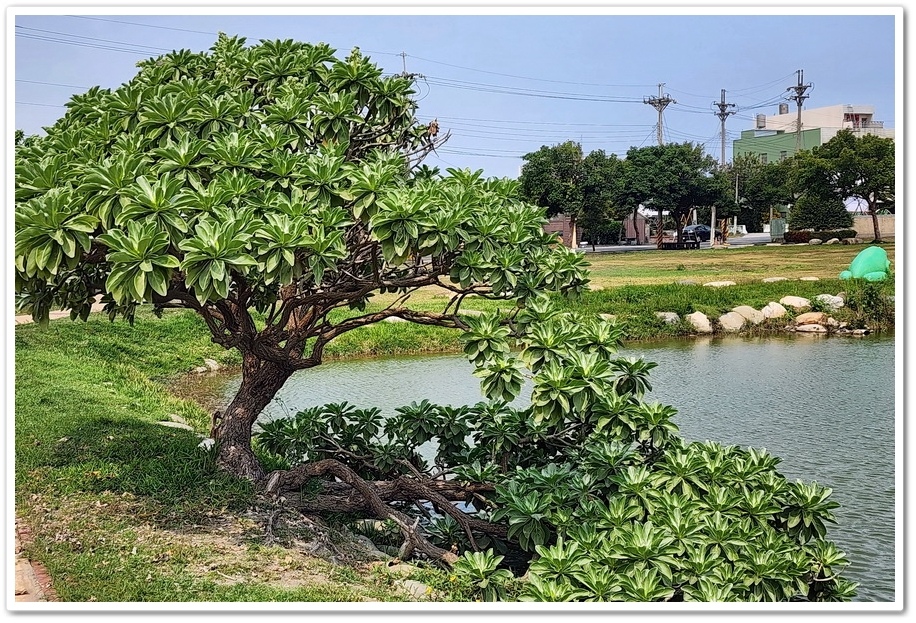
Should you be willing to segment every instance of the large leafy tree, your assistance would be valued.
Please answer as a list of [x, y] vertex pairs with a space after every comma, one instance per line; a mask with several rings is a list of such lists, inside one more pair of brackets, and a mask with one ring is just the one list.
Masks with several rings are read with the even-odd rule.
[[[576, 292], [586, 285], [582, 255], [558, 246], [543, 230], [543, 210], [515, 199], [516, 184], [460, 170], [443, 176], [418, 164], [435, 143], [428, 128], [415, 121], [410, 78], [385, 76], [357, 51], [340, 60], [325, 46], [277, 40], [246, 48], [242, 39], [221, 36], [209, 53], [176, 52], [142, 63], [137, 77], [113, 92], [95, 88], [70, 100], [68, 113], [42, 137], [18, 144], [16, 187], [16, 286], [20, 305], [43, 323], [56, 305], [85, 319], [96, 296], [103, 295], [110, 315], [132, 317], [139, 304], [192, 309], [202, 317], [215, 342], [241, 352], [243, 378], [237, 394], [214, 425], [219, 465], [306, 510], [366, 513], [393, 521], [402, 537], [401, 558], [416, 553], [452, 563], [492, 598], [508, 574], [495, 571], [495, 553], [474, 556], [470, 550], [500, 549], [531, 568], [525, 599], [698, 600], [849, 599], [855, 587], [838, 577], [846, 558], [823, 538], [833, 517], [829, 488], [787, 482], [766, 454], [709, 444], [688, 444], [677, 435], [673, 408], [645, 401], [652, 363], [617, 356], [622, 328], [592, 315], [559, 309], [544, 291]], [[442, 407], [426, 402], [405, 406], [393, 417], [343, 404], [304, 409], [293, 418], [263, 423], [253, 441], [253, 424], [291, 373], [318, 365], [328, 342], [349, 331], [392, 317], [462, 329], [466, 352], [488, 400], [472, 407]], [[413, 290], [437, 283], [456, 294], [440, 313], [413, 309], [406, 303]], [[460, 314], [461, 300], [472, 294], [511, 300], [506, 309], [478, 316]], [[526, 369], [533, 385], [531, 407], [516, 410], [506, 404], [521, 391]], [[423, 444], [434, 444], [432, 465], [420, 455]], [[369, 299], [376, 292], [389, 294], [384, 306]], [[266, 474], [262, 459], [278, 469]]]
[[834, 194], [842, 200], [849, 198], [855, 198], [865, 202], [873, 221], [875, 242], [881, 242], [881, 236], [877, 214], [880, 209], [894, 210], [895, 202], [895, 144], [893, 139], [880, 137], [872, 134], [856, 135], [850, 130], [842, 130], [828, 142], [814, 149], [815, 156], [826, 161], [829, 169], [828, 183]]
[[641, 204], [659, 211], [668, 210], [677, 230], [678, 240], [681, 240], [682, 229], [692, 210], [716, 204], [725, 213], [734, 206], [734, 201], [728, 198], [726, 179], [719, 172], [715, 160], [704, 152], [702, 146], [686, 142], [630, 149], [626, 154], [626, 193], [630, 204]]
[[835, 182], [836, 174], [833, 163], [822, 157], [815, 151], [802, 151], [792, 159], [788, 180], [789, 187], [795, 198], [795, 202], [790, 211], [788, 224], [791, 229], [804, 229], [827, 230], [849, 227], [853, 220], [844, 203], [842, 193], [838, 192]]
[[[251, 447], [252, 428], [260, 413], [292, 373], [321, 364], [326, 344], [345, 333], [394, 316], [418, 323], [464, 328], [459, 303], [470, 293], [524, 301], [541, 290], [578, 290], [585, 284], [582, 258], [554, 245], [554, 238], [543, 233], [543, 210], [516, 199], [516, 183], [452, 169], [445, 177], [425, 168], [415, 175], [421, 159], [443, 139], [416, 120], [411, 77], [387, 76], [357, 50], [339, 59], [330, 47], [284, 40], [246, 46], [244, 39], [222, 35], [208, 52], [177, 51], [139, 63], [139, 74], [116, 90], [94, 88], [69, 100], [67, 113], [40, 138], [22, 142], [16, 150], [16, 287], [19, 305], [43, 323], [52, 308], [71, 308], [73, 317], [85, 317], [99, 294], [111, 316], [132, 317], [138, 304], [194, 310], [203, 318], [216, 343], [241, 352], [243, 377], [238, 393], [214, 423], [219, 465], [237, 476], [261, 482], [267, 474]], [[456, 296], [442, 312], [417, 311], [406, 304], [411, 292], [434, 283], [452, 290]], [[369, 298], [378, 293], [397, 293], [390, 305], [372, 305]]]
[[737, 182], [740, 197], [738, 217], [739, 223], [746, 225], [750, 232], [761, 231], [763, 219], [769, 216], [772, 208], [793, 202], [788, 186], [788, 178], [791, 160], [763, 164], [756, 154], [738, 155], [727, 169], [728, 182], [731, 189], [735, 188]]
[[545, 208], [548, 217], [563, 213], [570, 218], [572, 231], [571, 246], [576, 246], [578, 224], [594, 230], [609, 219], [615, 186], [620, 183], [619, 161], [614, 154], [608, 156], [601, 149], [584, 156], [580, 143], [571, 140], [554, 146], [542, 146], [538, 151], [527, 154], [523, 157], [524, 163], [519, 177], [520, 193], [525, 200]]

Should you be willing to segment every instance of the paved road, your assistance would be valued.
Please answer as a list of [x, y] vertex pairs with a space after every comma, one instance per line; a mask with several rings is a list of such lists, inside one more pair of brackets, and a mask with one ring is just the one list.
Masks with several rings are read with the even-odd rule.
[[[770, 233], [750, 233], [739, 237], [730, 237], [727, 244], [731, 247], [736, 247], [767, 244], [771, 242]], [[596, 245], [594, 252], [599, 253], [609, 253], [630, 251], [651, 250], [656, 250], [657, 248], [654, 242], [650, 244], [640, 245]], [[579, 249], [587, 253], [593, 253], [592, 246], [587, 246]], [[709, 249], [709, 243], [701, 243], [701, 249]]]

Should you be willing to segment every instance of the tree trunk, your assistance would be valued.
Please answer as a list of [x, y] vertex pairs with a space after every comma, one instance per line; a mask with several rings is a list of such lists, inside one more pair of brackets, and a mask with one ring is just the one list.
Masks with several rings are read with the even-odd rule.
[[214, 427], [214, 436], [217, 446], [217, 466], [236, 476], [255, 482], [262, 480], [266, 474], [252, 450], [251, 444], [252, 428], [258, 416], [271, 401], [292, 373], [292, 369], [267, 361], [261, 360], [250, 354], [244, 354], [242, 382], [234, 398]]
[[871, 205], [869, 210], [872, 217], [875, 237], [874, 242], [878, 243], [882, 242], [879, 226], [879, 222], [877, 216], [877, 211], [876, 206]]

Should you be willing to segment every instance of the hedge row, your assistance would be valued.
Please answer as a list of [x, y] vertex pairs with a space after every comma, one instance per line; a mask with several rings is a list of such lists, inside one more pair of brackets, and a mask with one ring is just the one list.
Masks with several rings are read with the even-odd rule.
[[837, 238], [841, 240], [845, 238], [854, 238], [858, 237], [857, 231], [850, 229], [840, 229], [842, 230], [822, 231], [800, 230], [791, 231], [786, 231], [784, 235], [784, 242], [789, 243], [806, 243], [815, 238], [825, 241], [833, 238]]

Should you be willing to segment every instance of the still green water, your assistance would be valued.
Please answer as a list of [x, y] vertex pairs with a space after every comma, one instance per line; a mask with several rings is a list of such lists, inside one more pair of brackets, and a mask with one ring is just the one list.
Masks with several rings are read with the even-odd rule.
[[[639, 356], [659, 364], [650, 375], [653, 390], [647, 398], [677, 407], [676, 421], [684, 438], [763, 448], [783, 459], [779, 469], [787, 478], [818, 482], [834, 489], [833, 498], [842, 505], [829, 534], [853, 564], [844, 575], [860, 584], [857, 601], [894, 601], [895, 591], [895, 543], [897, 524], [895, 510], [895, 342], [893, 336], [849, 338], [798, 335], [784, 338], [731, 338], [668, 342], [628, 347], [620, 355]], [[396, 408], [425, 398], [440, 404], [472, 404], [481, 400], [478, 381], [464, 357], [451, 355], [330, 362], [294, 375], [261, 417], [282, 417], [307, 406], [346, 401], [361, 407], [375, 406], [392, 415]], [[527, 386], [515, 404], [525, 406], [531, 386]], [[230, 398], [239, 384], [237, 380], [226, 389]]]

